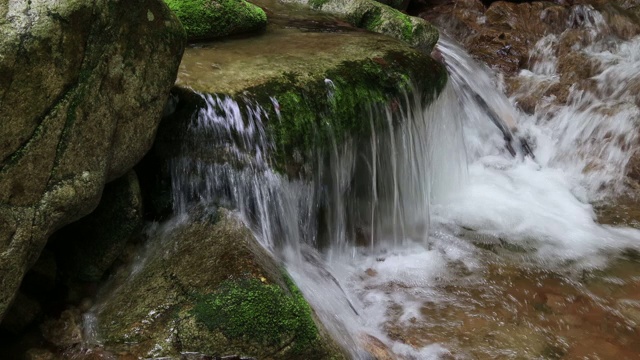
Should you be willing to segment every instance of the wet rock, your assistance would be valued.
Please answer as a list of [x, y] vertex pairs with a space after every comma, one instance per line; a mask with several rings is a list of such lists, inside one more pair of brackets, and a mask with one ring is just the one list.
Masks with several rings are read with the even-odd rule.
[[522, 3], [518, 4], [507, 2], [494, 2], [486, 11], [479, 1], [465, 1], [451, 5], [443, 5], [423, 14], [425, 18], [445, 29], [447, 33], [463, 44], [473, 56], [508, 75], [513, 75], [527, 65], [530, 51], [535, 43], [544, 35], [560, 32], [565, 28], [569, 13], [565, 7], [545, 2]]
[[264, 11], [257, 6], [243, 0], [164, 0], [172, 11], [177, 15], [184, 27], [189, 40], [207, 40], [216, 39], [231, 35], [242, 34], [262, 30], [266, 27], [267, 21], [267, 17]]
[[[405, 91], [420, 94], [426, 105], [445, 87], [447, 76], [444, 67], [402, 42], [385, 36], [365, 32], [343, 31], [328, 33], [320, 31], [301, 30], [271, 26], [258, 42], [252, 38], [234, 40], [187, 49], [181, 65], [176, 89], [172, 92], [178, 99], [174, 113], [165, 119], [158, 133], [158, 141], [154, 150], [162, 159], [177, 154], [170, 150], [182, 142], [176, 140], [188, 125], [196, 111], [203, 107], [204, 100], [191, 90], [237, 102], [241, 111], [258, 103], [265, 112], [260, 116], [267, 121], [267, 129], [275, 144], [271, 159], [277, 169], [296, 177], [305, 171], [301, 166], [311, 150], [314, 156], [334, 137], [338, 143], [348, 136], [366, 136], [371, 128], [370, 110], [393, 103], [399, 104], [396, 108], [398, 115], [403, 104]], [[195, 155], [226, 159], [224, 152], [216, 149], [188, 148]], [[217, 64], [217, 70], [211, 71], [211, 64]], [[269, 49], [279, 48], [277, 54]]]
[[41, 326], [41, 329], [43, 337], [52, 344], [60, 348], [66, 348], [82, 342], [83, 338], [82, 321], [82, 317], [80, 313], [77, 309], [70, 309], [62, 312], [58, 318], [46, 320]]
[[130, 171], [124, 176], [107, 185], [104, 190], [100, 204], [90, 215], [62, 229], [52, 236], [52, 244], [55, 249], [61, 269], [69, 279], [86, 282], [96, 282], [100, 280], [105, 272], [109, 268], [124, 249], [127, 242], [136, 234], [142, 225], [142, 217], [143, 213], [141, 191], [135, 171]]
[[632, 301], [622, 299], [618, 300], [616, 306], [623, 316], [630, 320], [634, 323], [637, 328], [640, 328], [640, 300]]
[[377, 276], [377, 271], [371, 268], [369, 268], [365, 270], [365, 274], [371, 277]]
[[[477, 59], [485, 63], [504, 76], [508, 95], [513, 96], [522, 111], [531, 114], [538, 109], [538, 113], [553, 113], [554, 105], [571, 102], [571, 94], [581, 91], [597, 91], [592, 77], [603, 70], [596, 60], [589, 57], [587, 48], [597, 40], [612, 38], [628, 39], [638, 34], [638, 16], [632, 3], [622, 1], [610, 2], [599, 1], [537, 2], [518, 3], [512, 2], [493, 2], [485, 8], [479, 1], [466, 0], [458, 2], [427, 6], [421, 16], [437, 25], [459, 42]], [[519, 74], [524, 69], [546, 78], [527, 78]]]
[[546, 300], [545, 304], [548, 308], [557, 313], [561, 313], [565, 308], [566, 306], [566, 302], [563, 296], [557, 294], [547, 293], [545, 296]]
[[36, 348], [38, 349], [31, 349], [26, 352], [25, 357], [26, 360], [56, 360], [57, 358], [54, 353], [46, 349]]
[[361, 347], [371, 355], [373, 359], [380, 360], [395, 360], [398, 358], [391, 351], [382, 341], [375, 337], [371, 335], [367, 334], [362, 334], [358, 339]]
[[52, 2], [17, 1], [8, 6], [5, 0], [0, 7], [0, 81], [0, 111], [3, 120], [0, 130], [0, 246], [0, 318], [10, 304], [25, 272], [32, 266], [49, 237], [55, 230], [88, 214], [97, 206], [104, 184], [123, 175], [138, 162], [151, 146], [170, 88], [174, 82], [184, 43], [184, 30], [167, 7], [160, 0], [124, 1], [65, 0]]
[[403, 41], [410, 45], [420, 49], [426, 53], [430, 53], [438, 39], [438, 33], [437, 29], [423, 19], [406, 15], [393, 8], [373, 0], [326, 0], [322, 1], [314, 0], [285, 0], [288, 2], [295, 2], [308, 4], [315, 9], [334, 14], [342, 17], [355, 26], [375, 32], [387, 35]]
[[216, 216], [191, 217], [191, 221], [173, 224], [168, 228], [160, 230], [143, 264], [130, 276], [126, 273], [115, 279], [116, 286], [93, 308], [98, 320], [98, 334], [107, 349], [124, 349], [135, 356], [174, 357], [182, 353], [196, 353], [214, 357], [242, 354], [259, 358], [285, 359], [290, 358], [320, 359], [343, 356], [315, 319], [309, 306], [293, 283], [255, 239], [248, 228], [232, 213], [220, 208]]

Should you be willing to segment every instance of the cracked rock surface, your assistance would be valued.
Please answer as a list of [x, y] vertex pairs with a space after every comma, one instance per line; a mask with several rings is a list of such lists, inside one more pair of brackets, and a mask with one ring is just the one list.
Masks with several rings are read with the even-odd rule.
[[173, 84], [184, 46], [184, 29], [161, 0], [112, 1], [100, 0], [63, 0], [59, 1], [33, 0], [0, 0], [0, 316], [0, 320], [11, 302], [24, 274], [35, 261], [50, 235], [57, 229], [88, 214], [97, 206], [105, 183], [125, 174], [150, 149], [170, 89]]

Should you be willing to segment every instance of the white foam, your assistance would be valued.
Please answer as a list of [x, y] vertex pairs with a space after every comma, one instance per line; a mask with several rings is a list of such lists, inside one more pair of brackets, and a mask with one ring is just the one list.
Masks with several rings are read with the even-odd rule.
[[[519, 113], [495, 90], [495, 81], [455, 46], [446, 43], [449, 61], [459, 61], [461, 73], [452, 75], [453, 82], [470, 81], [468, 88], [481, 92], [491, 106], [518, 114], [519, 135], [526, 135], [534, 148], [536, 160], [511, 157], [504, 149], [503, 137], [477, 105], [463, 100], [449, 116], [463, 118], [464, 144], [468, 161], [468, 173], [463, 174], [462, 186], [450, 187], [451, 178], [432, 176], [431, 234], [426, 244], [407, 244], [382, 251], [363, 253], [356, 251], [331, 258], [334, 273], [361, 313], [355, 320], [359, 325], [357, 331], [372, 333], [386, 343], [396, 355], [410, 359], [436, 359], [450, 353], [441, 343], [418, 348], [385, 337], [385, 327], [390, 321], [409, 327], [414, 321], [430, 322], [420, 310], [428, 302], [441, 303], [456, 301], [442, 291], [440, 286], [461, 279], [455, 270], [461, 266], [468, 274], [483, 268], [482, 252], [473, 245], [474, 238], [491, 239], [516, 246], [516, 253], [534, 266], [561, 271], [572, 271], [604, 267], [613, 254], [627, 248], [640, 248], [640, 230], [598, 224], [592, 203], [624, 191], [623, 177], [631, 146], [637, 139], [638, 108], [632, 102], [619, 101], [629, 94], [625, 81], [635, 81], [640, 72], [636, 71], [640, 42], [639, 37], [616, 48], [613, 53], [594, 46], [588, 50], [602, 62], [602, 73], [596, 79], [600, 85], [598, 94], [572, 89], [569, 104], [545, 108], [530, 117]], [[534, 82], [557, 82], [556, 59], [550, 59], [556, 39], [548, 36], [539, 46], [541, 65], [520, 75]], [[438, 164], [451, 166], [455, 162], [448, 148], [442, 147], [442, 151], [431, 156], [437, 161], [431, 169], [437, 173]], [[448, 103], [450, 109], [456, 107], [456, 103]], [[602, 112], [603, 107], [615, 111]]]

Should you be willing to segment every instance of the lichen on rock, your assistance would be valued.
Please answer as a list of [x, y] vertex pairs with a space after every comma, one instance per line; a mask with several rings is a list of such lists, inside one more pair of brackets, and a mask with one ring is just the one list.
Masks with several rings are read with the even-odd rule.
[[244, 0], [164, 0], [181, 21], [190, 40], [203, 40], [220, 38], [225, 36], [257, 31], [264, 29], [267, 23], [267, 18], [265, 12], [260, 8]]

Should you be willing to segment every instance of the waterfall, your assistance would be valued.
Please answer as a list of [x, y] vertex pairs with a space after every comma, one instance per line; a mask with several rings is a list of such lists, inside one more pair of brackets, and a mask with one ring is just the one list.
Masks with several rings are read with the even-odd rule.
[[[247, 96], [241, 100], [219, 95], [202, 95], [204, 105], [191, 119], [183, 149], [170, 163], [176, 218], [188, 218], [190, 208], [214, 209], [219, 206], [236, 210], [264, 247], [285, 266], [330, 333], [357, 359], [369, 356], [362, 350], [373, 336], [400, 358], [415, 359], [436, 358], [446, 353], [466, 354], [462, 343], [436, 336], [460, 325], [454, 322], [445, 325], [425, 308], [454, 308], [457, 314], [475, 311], [503, 295], [500, 288], [482, 277], [495, 263], [572, 275], [604, 268], [614, 255], [628, 249], [640, 249], [640, 231], [598, 224], [592, 204], [625, 191], [624, 172], [638, 138], [636, 129], [640, 114], [631, 83], [640, 81], [640, 38], [615, 42], [598, 34], [606, 30], [599, 14], [589, 7], [578, 7], [571, 21], [592, 33], [591, 43], [579, 49], [596, 62], [599, 70], [591, 90], [572, 87], [566, 105], [541, 98], [534, 114], [526, 115], [517, 110], [515, 100], [504, 95], [502, 80], [444, 36], [437, 45], [451, 74], [448, 85], [430, 105], [424, 104], [417, 90], [408, 91], [400, 101], [403, 106], [369, 107], [370, 131], [367, 137], [352, 137], [339, 142], [334, 139], [309, 157], [307, 177], [291, 178], [270, 167], [274, 146], [266, 126], [270, 120], [262, 107], [279, 103], [276, 96], [270, 104], [257, 104]], [[521, 85], [514, 97], [557, 82], [556, 35], [549, 35], [540, 40], [531, 54], [533, 67], [518, 74]], [[504, 133], [494, 123], [488, 110], [513, 123], [506, 128], [514, 137], [515, 157], [508, 151]], [[535, 159], [519, 149], [520, 138], [530, 143]], [[482, 349], [490, 357], [505, 354], [493, 349]], [[327, 78], [327, 96], [331, 96], [333, 83]], [[481, 294], [469, 301], [467, 289]], [[495, 313], [490, 320], [504, 325]]]
[[[324, 153], [319, 152], [310, 178], [292, 179], [270, 168], [268, 159], [273, 147], [265, 128], [267, 116], [261, 106], [246, 99], [240, 102], [224, 96], [202, 95], [205, 106], [191, 118], [182, 152], [171, 163], [174, 211], [179, 216], [186, 216], [192, 206], [211, 207], [222, 206], [237, 210], [264, 247], [284, 262], [318, 312], [332, 330], [340, 334], [358, 322], [346, 321], [358, 311], [330, 270], [327, 260], [347, 254], [355, 255], [361, 249], [379, 250], [411, 243], [428, 244], [430, 203], [444, 200], [446, 193], [459, 187], [466, 174], [466, 161], [461, 129], [461, 116], [456, 112], [458, 100], [452, 87], [448, 86], [432, 106], [422, 105], [418, 91], [407, 93], [403, 100], [405, 106], [370, 108], [371, 132], [367, 138], [351, 138], [339, 143], [332, 141]], [[335, 293], [333, 300], [326, 302], [326, 294]], [[323, 292], [322, 298], [313, 294], [319, 291]], [[338, 314], [346, 316], [336, 322]], [[350, 339], [349, 335], [338, 338]]]
[[[370, 136], [330, 142], [309, 164], [311, 177], [291, 178], [272, 169], [268, 158], [274, 149], [265, 127], [267, 112], [248, 97], [240, 102], [225, 96], [203, 95], [205, 106], [193, 117], [182, 153], [171, 164], [175, 213], [185, 217], [190, 206], [212, 207], [221, 206], [236, 209], [264, 247], [282, 261], [325, 325], [355, 359], [368, 357], [362, 350], [363, 337], [373, 336], [389, 346], [391, 352], [409, 358], [434, 358], [449, 351], [440, 345], [410, 346], [389, 337], [389, 324], [400, 324], [410, 330], [414, 321], [426, 321], [420, 311], [425, 302], [446, 303], [448, 297], [437, 288], [442, 283], [457, 282], [461, 273], [473, 272], [484, 267], [475, 243], [506, 244], [527, 253], [523, 261], [555, 269], [574, 271], [603, 267], [612, 251], [638, 247], [639, 231], [597, 224], [591, 203], [618, 191], [621, 177], [631, 154], [625, 150], [637, 139], [632, 129], [637, 119], [637, 109], [629, 104], [619, 105], [608, 123], [594, 115], [620, 97], [621, 90], [610, 85], [635, 75], [619, 63], [631, 62], [638, 48], [634, 41], [620, 46], [614, 54], [594, 53], [606, 67], [599, 76], [598, 93], [573, 90], [568, 106], [544, 107], [532, 116], [520, 113], [501, 90], [501, 81], [445, 36], [438, 44], [452, 79], [432, 105], [420, 104], [420, 94], [408, 92], [402, 100], [404, 106], [370, 107]], [[553, 81], [556, 64], [550, 49], [555, 39], [545, 36], [535, 48], [536, 66], [520, 75], [527, 82]], [[517, 154], [514, 158], [506, 148], [504, 133], [491, 121], [487, 106], [501, 117], [512, 117]], [[516, 143], [518, 137], [527, 138], [534, 150], [535, 159], [522, 153]], [[601, 166], [585, 167], [602, 160]]]
[[[275, 253], [288, 246], [299, 252], [301, 245], [344, 251], [360, 241], [372, 247], [396, 244], [409, 239], [420, 242], [427, 239], [431, 201], [446, 192], [439, 181], [436, 194], [432, 190], [437, 178], [448, 179], [448, 187], [455, 187], [455, 182], [463, 178], [466, 166], [464, 146], [462, 142], [460, 117], [450, 110], [457, 108], [448, 103], [456, 100], [452, 88], [448, 86], [434, 106], [426, 107], [421, 103], [419, 94], [405, 94], [405, 107], [370, 108], [371, 134], [367, 139], [349, 139], [340, 143], [332, 140], [325, 155], [319, 152], [311, 178], [291, 179], [271, 168], [267, 160], [273, 147], [265, 129], [266, 113], [259, 105], [246, 100], [241, 104], [228, 97], [202, 95], [205, 105], [191, 120], [182, 154], [172, 161], [171, 169], [175, 214], [186, 214], [193, 205], [222, 206], [236, 209], [254, 229], [263, 246]], [[381, 126], [374, 125], [376, 118], [382, 119]]]

